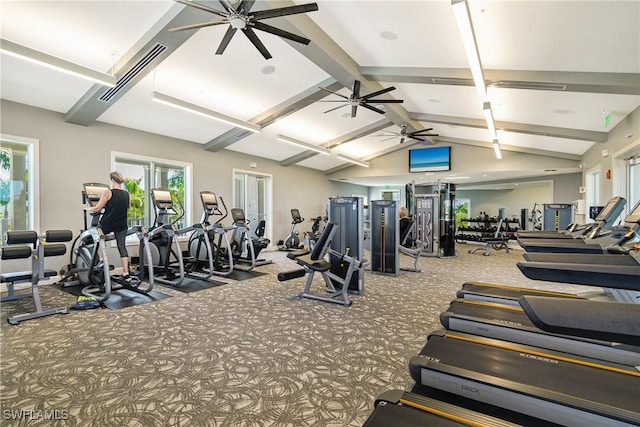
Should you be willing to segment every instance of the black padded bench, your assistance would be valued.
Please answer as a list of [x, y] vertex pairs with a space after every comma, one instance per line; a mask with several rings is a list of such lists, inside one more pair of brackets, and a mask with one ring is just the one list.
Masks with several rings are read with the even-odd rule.
[[[72, 240], [72, 232], [68, 230], [50, 230], [39, 236], [35, 231], [16, 231], [4, 233], [7, 246], [2, 248], [0, 255], [0, 259], [6, 260], [31, 258], [31, 271], [12, 272], [0, 274], [0, 283], [6, 283], [8, 296], [1, 298], [2, 302], [22, 299], [28, 297], [32, 297], [36, 308], [35, 312], [11, 317], [7, 319], [10, 324], [15, 325], [22, 321], [38, 318], [55, 314], [68, 314], [68, 307], [59, 307], [47, 310], [42, 309], [39, 293], [39, 282], [49, 277], [57, 275], [56, 271], [44, 268], [44, 258], [50, 256], [58, 256], [66, 254], [66, 245], [59, 242], [67, 242]], [[15, 284], [24, 283], [31, 282], [31, 293], [15, 294]]]

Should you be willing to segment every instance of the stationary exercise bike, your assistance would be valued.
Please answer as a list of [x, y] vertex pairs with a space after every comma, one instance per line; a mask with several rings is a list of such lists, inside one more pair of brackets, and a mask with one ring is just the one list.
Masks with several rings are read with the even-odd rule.
[[291, 227], [288, 235], [284, 241], [279, 245], [279, 249], [285, 251], [290, 251], [300, 249], [300, 240], [298, 235], [298, 231], [295, 230], [296, 225], [301, 223], [305, 220], [302, 218], [298, 209], [291, 209], [291, 214], [292, 218]]

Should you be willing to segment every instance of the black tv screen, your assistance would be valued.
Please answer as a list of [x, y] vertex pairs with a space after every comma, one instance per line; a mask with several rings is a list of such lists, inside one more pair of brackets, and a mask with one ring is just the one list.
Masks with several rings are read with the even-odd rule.
[[451, 151], [449, 146], [444, 146], [440, 147], [434, 147], [415, 149], [409, 149], [409, 172], [426, 172], [449, 171], [451, 170], [451, 163], [450, 159]]

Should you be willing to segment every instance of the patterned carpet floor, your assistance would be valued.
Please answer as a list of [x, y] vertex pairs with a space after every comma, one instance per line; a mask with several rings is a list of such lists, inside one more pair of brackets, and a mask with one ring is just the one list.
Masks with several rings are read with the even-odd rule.
[[[494, 252], [489, 256], [466, 253], [470, 245], [459, 244], [460, 257], [447, 259], [427, 257], [420, 260], [421, 273], [402, 272], [396, 277], [365, 272], [365, 295], [352, 297], [353, 306], [345, 307], [296, 297], [304, 288], [304, 278], [278, 283], [276, 274], [296, 267], [282, 252], [269, 252], [263, 255], [275, 262], [257, 269], [266, 275], [241, 281], [215, 278], [228, 284], [190, 293], [157, 287], [172, 297], [118, 310], [100, 309], [47, 317], [10, 326], [5, 318], [34, 310], [30, 299], [1, 304], [0, 406], [3, 426], [200, 426], [361, 426], [371, 413], [376, 395], [393, 388], [410, 389], [413, 384], [407, 368], [409, 359], [421, 350], [429, 332], [440, 328], [438, 317], [464, 282], [479, 281], [573, 292], [590, 288], [527, 280], [515, 266], [522, 258], [522, 251]], [[52, 286], [42, 286], [41, 295], [44, 308], [75, 303], [75, 297]], [[413, 260], [403, 256], [400, 265], [410, 267]], [[323, 290], [321, 277], [315, 280], [315, 291]]]

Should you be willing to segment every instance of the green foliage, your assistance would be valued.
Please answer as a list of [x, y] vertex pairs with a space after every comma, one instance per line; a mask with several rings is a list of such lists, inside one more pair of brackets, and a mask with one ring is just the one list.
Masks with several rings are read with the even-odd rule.
[[128, 215], [128, 219], [133, 220], [144, 218], [145, 208], [145, 190], [141, 187], [142, 177], [138, 179], [130, 178], [125, 178], [124, 186], [130, 196], [130, 207]]
[[[10, 201], [10, 185], [11, 181], [7, 179], [0, 178], [0, 206], [6, 206]], [[11, 155], [9, 151], [5, 149], [0, 149], [0, 169], [6, 171], [10, 171], [11, 163]]]
[[457, 203], [455, 207], [455, 218], [456, 228], [460, 227], [464, 221], [465, 223], [468, 218], [469, 218], [469, 205], [466, 203]]

